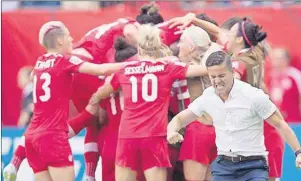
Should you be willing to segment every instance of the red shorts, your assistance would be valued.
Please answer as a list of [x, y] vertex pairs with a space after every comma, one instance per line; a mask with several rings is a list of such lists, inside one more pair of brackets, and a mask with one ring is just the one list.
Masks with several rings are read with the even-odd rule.
[[277, 131], [273, 128], [267, 128], [271, 125], [265, 125], [264, 133], [265, 139], [265, 145], [268, 152], [269, 152], [268, 157], [269, 172], [269, 176], [273, 178], [280, 178], [282, 175], [282, 166], [284, 150], [284, 142], [283, 140]]
[[180, 154], [180, 160], [193, 160], [200, 163], [205, 164], [207, 165], [212, 163], [215, 159], [217, 155], [217, 148], [215, 142], [215, 131], [213, 126], [209, 126], [201, 124], [200, 122], [194, 121], [194, 122], [188, 125], [185, 133], [184, 140], [181, 147]]
[[168, 168], [172, 166], [169, 159], [169, 153], [167, 141], [165, 136], [157, 136], [159, 137], [137, 138], [118, 138], [116, 157], [116, 165], [123, 167], [128, 167], [136, 171], [142, 170], [143, 172], [148, 169], [154, 167], [163, 167]]
[[102, 153], [101, 152], [102, 158], [102, 180], [106, 181], [110, 181], [110, 180], [114, 181], [115, 179], [115, 161], [117, 145], [118, 137], [118, 132], [115, 133], [107, 134], [104, 139]]
[[50, 131], [42, 133], [30, 135], [26, 135], [25, 140], [25, 147], [27, 159], [29, 164], [32, 168], [35, 174], [36, 173], [48, 170], [48, 166], [55, 167], [60, 167], [73, 166], [73, 158], [71, 148], [68, 141], [68, 136], [66, 132], [60, 131]]

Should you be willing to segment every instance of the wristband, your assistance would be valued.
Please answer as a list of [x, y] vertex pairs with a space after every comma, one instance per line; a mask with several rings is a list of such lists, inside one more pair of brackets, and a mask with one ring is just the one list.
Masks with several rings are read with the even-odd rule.
[[295, 153], [296, 158], [297, 157], [299, 153], [300, 154], [301, 153], [301, 149], [297, 150]]

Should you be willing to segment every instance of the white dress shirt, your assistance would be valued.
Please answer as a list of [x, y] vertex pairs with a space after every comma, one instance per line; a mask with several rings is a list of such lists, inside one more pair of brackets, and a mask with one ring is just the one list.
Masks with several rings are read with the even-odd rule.
[[222, 100], [215, 92], [214, 88], [212, 86], [207, 88], [202, 95], [189, 105], [189, 108], [195, 115], [200, 116], [206, 112], [212, 117], [216, 133], [216, 143], [218, 150], [218, 155], [236, 156], [237, 155], [248, 156], [261, 155], [266, 156], [267, 154], [264, 142], [263, 127], [263, 121], [271, 116], [277, 109], [275, 105], [270, 101], [269, 96], [260, 89], [253, 87], [249, 84], [235, 79], [228, 98], [224, 103]]

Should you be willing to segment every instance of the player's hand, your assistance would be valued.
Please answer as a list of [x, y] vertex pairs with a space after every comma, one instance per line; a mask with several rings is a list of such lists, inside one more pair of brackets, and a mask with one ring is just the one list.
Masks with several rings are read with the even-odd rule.
[[93, 106], [94, 105], [98, 105], [100, 101], [100, 99], [97, 92], [93, 94], [89, 101], [89, 104]]
[[169, 25], [169, 28], [173, 28], [177, 26], [179, 30], [179, 31], [174, 34], [178, 34], [182, 32], [185, 28], [191, 24], [196, 15], [193, 13], [190, 13], [186, 14], [186, 15], [182, 17], [174, 18], [168, 21]]
[[297, 168], [301, 168], [301, 154], [298, 154], [296, 158], [296, 166]]
[[167, 133], [167, 139], [170, 144], [175, 144], [179, 142], [182, 142], [184, 139], [182, 135], [177, 132], [170, 132], [172, 133]]

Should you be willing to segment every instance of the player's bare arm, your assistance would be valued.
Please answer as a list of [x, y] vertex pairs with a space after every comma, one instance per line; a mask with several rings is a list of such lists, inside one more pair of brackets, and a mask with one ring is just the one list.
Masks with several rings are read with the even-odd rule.
[[[170, 27], [171, 28], [176, 27], [177, 25], [180, 31], [182, 30], [191, 24], [193, 24], [202, 28], [209, 33], [220, 39], [222, 39], [218, 37], [224, 36], [224, 32], [219, 27], [212, 23], [196, 18], [196, 15], [193, 13], [189, 13], [182, 17], [180, 17], [174, 18], [170, 20], [169, 19]], [[222, 43], [224, 43], [223, 41]]]
[[87, 73], [95, 75], [109, 75], [118, 71], [126, 65], [126, 63], [113, 63], [97, 64], [86, 62], [85, 62], [79, 67], [78, 71], [81, 73]]
[[208, 73], [206, 67], [205, 67], [201, 65], [189, 65], [186, 73], [186, 77], [192, 77], [203, 76], [208, 75]]
[[105, 83], [104, 85], [99, 88], [98, 89], [92, 96], [89, 102], [90, 105], [97, 105], [100, 101], [101, 100], [108, 97], [112, 93], [114, 93], [114, 90], [110, 83]]
[[296, 167], [301, 168], [301, 156], [300, 151], [301, 149], [300, 144], [295, 134], [288, 124], [283, 118], [283, 117], [279, 111], [280, 110], [276, 110], [266, 121], [271, 125], [277, 129], [277, 130], [284, 139], [290, 146], [295, 153], [299, 152], [296, 159]]

